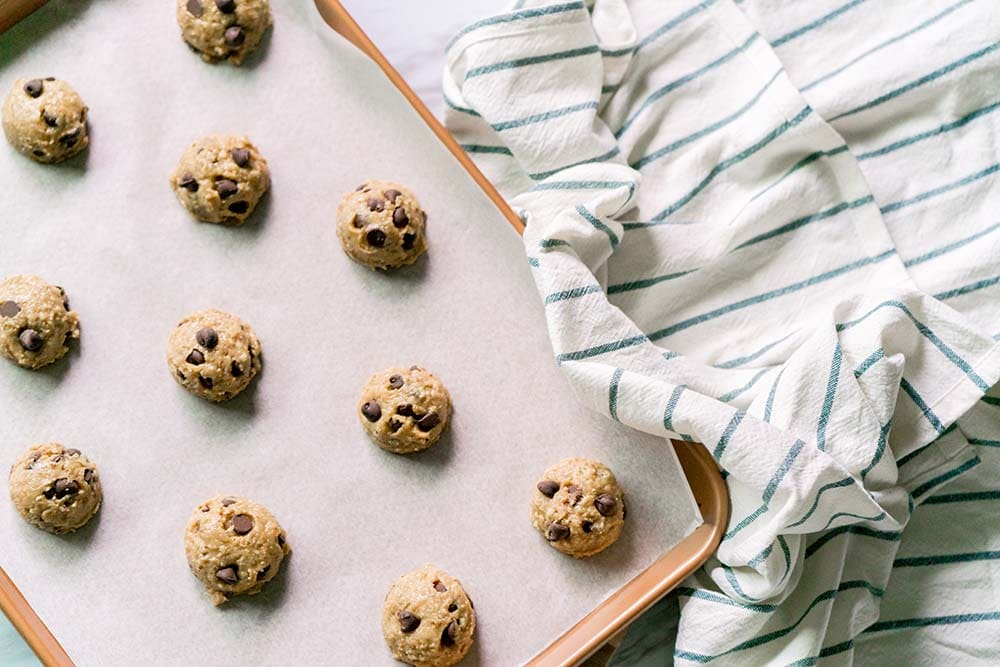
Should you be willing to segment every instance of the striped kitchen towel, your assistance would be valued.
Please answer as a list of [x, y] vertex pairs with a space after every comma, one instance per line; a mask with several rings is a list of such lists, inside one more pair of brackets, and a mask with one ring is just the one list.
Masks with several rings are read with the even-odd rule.
[[1000, 15], [993, 0], [810, 0], [520, 0], [511, 11], [467, 26], [449, 43], [444, 85], [447, 125], [526, 221], [525, 247], [544, 305], [556, 359], [585, 404], [641, 431], [705, 443], [728, 481], [732, 504], [730, 523], [716, 556], [680, 591], [681, 619], [673, 660], [681, 664], [997, 664], [1000, 659], [1000, 532], [995, 518], [1000, 499], [1000, 260]]

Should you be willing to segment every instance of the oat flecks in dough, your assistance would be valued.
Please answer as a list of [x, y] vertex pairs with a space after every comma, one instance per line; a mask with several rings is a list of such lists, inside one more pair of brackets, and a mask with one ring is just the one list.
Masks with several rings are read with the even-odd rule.
[[89, 142], [86, 120], [88, 110], [75, 90], [66, 82], [52, 77], [31, 79], [18, 79], [5, 100], [2, 111], [2, 126], [8, 142], [19, 152], [41, 163], [56, 163], [64, 161], [85, 149]]
[[67, 341], [80, 337], [78, 315], [70, 309], [63, 290], [34, 275], [14, 275], [0, 282], [0, 355], [25, 368], [38, 369], [54, 362], [63, 357], [68, 351]]
[[9, 477], [10, 496], [16, 509], [25, 520], [35, 526], [50, 533], [59, 534], [72, 532], [82, 527], [97, 513], [102, 501], [102, 488], [96, 465], [77, 449], [68, 449], [57, 443], [49, 443], [34, 446], [25, 451], [12, 466]]
[[610, 469], [598, 462], [581, 458], [568, 458], [546, 470], [533, 491], [531, 510], [531, 522], [551, 546], [566, 554], [578, 558], [591, 556], [611, 546], [619, 537], [623, 529], [625, 516], [624, 494]]
[[285, 533], [273, 515], [263, 506], [237, 495], [218, 495], [197, 507], [187, 526], [185, 537], [185, 551], [191, 571], [202, 583], [215, 605], [221, 605], [235, 595], [255, 595], [278, 574], [283, 560], [291, 551]]
[[199, 221], [234, 226], [242, 225], [250, 216], [270, 187], [270, 173], [266, 160], [248, 138], [228, 135], [209, 135], [192, 143], [185, 151], [170, 178], [170, 182], [177, 198], [193, 217]]
[[373, 269], [391, 269], [414, 263], [426, 250], [426, 226], [427, 216], [411, 191], [399, 184], [382, 180], [371, 180], [364, 183], [354, 191], [344, 196], [338, 208], [336, 223], [337, 234], [346, 253], [354, 260]]
[[447, 667], [460, 661], [468, 652], [473, 642], [476, 625], [476, 615], [471, 601], [459, 581], [436, 567], [428, 564], [403, 576], [392, 585], [385, 600], [382, 615], [382, 626], [384, 638], [396, 659], [416, 667]]
[[184, 41], [207, 62], [227, 60], [234, 65], [241, 65], [248, 55], [256, 49], [271, 23], [269, 0], [177, 0], [176, 16]]
[[215, 402], [229, 400], [244, 391], [262, 367], [260, 342], [251, 327], [234, 315], [215, 309], [208, 309], [193, 313], [182, 320], [172, 332], [168, 341], [167, 362], [171, 373], [177, 382], [194, 395]]
[[448, 425], [452, 411], [449, 393], [439, 379], [418, 365], [406, 368], [392, 368], [373, 374], [363, 389], [358, 405], [359, 419], [370, 439], [380, 447], [394, 453], [405, 454], [417, 452], [428, 448], [437, 442]]

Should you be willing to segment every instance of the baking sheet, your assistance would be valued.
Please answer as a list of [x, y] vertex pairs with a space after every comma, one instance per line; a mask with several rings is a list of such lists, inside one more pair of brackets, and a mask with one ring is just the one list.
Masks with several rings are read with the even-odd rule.
[[[0, 562], [79, 665], [160, 664], [392, 664], [379, 632], [379, 608], [390, 581], [424, 562], [433, 562], [462, 580], [477, 606], [480, 630], [468, 664], [505, 665], [525, 662], [701, 522], [668, 441], [632, 432], [580, 407], [554, 364], [520, 239], [375, 67], [322, 23], [310, 0], [274, 2], [275, 27], [260, 53], [241, 69], [204, 64], [179, 41], [171, 2], [55, 0], [0, 39], [0, 89], [19, 76], [59, 76], [72, 82], [90, 107], [91, 149], [58, 168], [37, 165], [5, 148], [0, 151], [0, 275], [33, 272], [65, 287], [82, 324], [83, 339], [65, 361], [38, 373], [0, 363], [0, 461], [12, 461], [26, 445], [53, 439], [83, 450], [100, 465], [106, 498], [99, 516], [75, 536], [53, 537], [24, 524], [9, 505], [0, 510]], [[215, 609], [185, 566], [183, 528], [195, 505], [215, 493], [241, 493], [270, 507], [286, 529], [294, 552], [264, 594]], [[569, 455], [593, 456], [611, 465], [629, 496], [629, 523], [620, 543], [597, 557], [577, 562], [547, 547], [528, 522], [528, 501], [537, 477], [546, 466]], [[243, 229], [193, 223], [174, 199], [166, 180], [187, 142], [209, 132], [247, 133], [272, 165], [273, 191]], [[369, 176], [399, 180], [415, 189], [429, 213], [430, 254], [416, 266], [390, 275], [375, 274], [347, 260], [336, 241], [333, 219], [338, 196]], [[181, 316], [203, 307], [219, 307], [245, 318], [262, 338], [264, 370], [246, 394], [220, 407], [189, 396], [170, 377], [164, 361], [167, 334]], [[443, 378], [457, 407], [451, 431], [432, 451], [406, 458], [385, 453], [368, 443], [353, 412], [356, 396], [368, 374], [391, 364], [422, 363]]]

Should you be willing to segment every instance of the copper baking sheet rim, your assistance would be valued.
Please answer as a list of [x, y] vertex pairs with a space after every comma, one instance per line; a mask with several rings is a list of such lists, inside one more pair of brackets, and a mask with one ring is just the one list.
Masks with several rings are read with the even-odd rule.
[[[712, 458], [701, 444], [674, 440], [673, 445], [704, 519], [704, 524], [612, 595], [528, 663], [529, 667], [547, 667], [576, 665], [583, 661], [704, 563], [719, 544], [728, 518], [729, 505], [726, 487]], [[338, 0], [315, 0], [316, 6], [327, 23], [371, 58], [383, 71], [519, 234], [524, 232], [524, 224], [450, 134], [391, 65]], [[0, 567], [0, 608], [46, 667], [72, 667], [74, 663], [4, 571]], [[0, 34], [43, 4], [47, 0], [0, 0]]]

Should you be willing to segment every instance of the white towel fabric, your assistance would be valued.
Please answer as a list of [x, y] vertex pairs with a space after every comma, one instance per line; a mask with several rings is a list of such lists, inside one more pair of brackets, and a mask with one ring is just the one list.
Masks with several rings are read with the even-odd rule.
[[449, 44], [444, 86], [448, 125], [528, 224], [524, 242], [542, 296], [557, 360], [585, 404], [639, 430], [705, 443], [727, 478], [732, 502], [731, 522], [716, 556], [681, 592], [681, 622], [674, 657], [678, 663], [752, 664], [996, 664], [1000, 657], [1000, 528], [995, 527], [1000, 489], [1000, 391], [982, 398], [1000, 377], [1000, 49], [1000, 15], [993, 0], [812, 0], [806, 3], [775, 0], [521, 0], [510, 12], [470, 25]]

